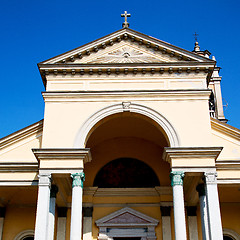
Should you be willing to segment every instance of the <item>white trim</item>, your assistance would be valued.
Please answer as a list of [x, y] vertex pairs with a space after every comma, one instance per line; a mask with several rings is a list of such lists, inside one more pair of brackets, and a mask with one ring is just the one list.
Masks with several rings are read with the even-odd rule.
[[24, 180], [14, 181], [8, 180], [10, 181], [0, 181], [0, 186], [36, 186], [38, 185], [38, 181], [36, 180]]
[[79, 148], [85, 148], [85, 146], [89, 136], [89, 134], [95, 125], [103, 119], [111, 115], [127, 111], [143, 115], [155, 121], [163, 130], [167, 136], [168, 138], [169, 143], [171, 147], [176, 147], [180, 145], [178, 136], [175, 129], [174, 128], [168, 120], [162, 115], [158, 112], [148, 107], [138, 104], [130, 103], [129, 101], [129, 105], [126, 109], [124, 103], [125, 102], [113, 105], [112, 105], [102, 109], [96, 112], [88, 118], [85, 122], [81, 127], [78, 132], [74, 142], [74, 147]]
[[34, 237], [34, 230], [25, 230], [21, 232], [13, 239], [16, 240], [21, 240], [26, 237]]
[[235, 240], [240, 240], [240, 235], [234, 231], [230, 229], [224, 228], [223, 229], [223, 235], [228, 236], [234, 239]]

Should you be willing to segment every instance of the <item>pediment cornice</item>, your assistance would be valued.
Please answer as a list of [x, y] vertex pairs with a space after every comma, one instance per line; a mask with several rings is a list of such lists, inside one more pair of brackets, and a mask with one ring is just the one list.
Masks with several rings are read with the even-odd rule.
[[143, 73], [148, 72], [155, 73], [157, 72], [162, 73], [167, 72], [171, 74], [175, 72], [180, 73], [184, 71], [189, 73], [193, 71], [197, 73], [201, 71], [208, 73], [207, 78], [209, 80], [216, 62], [210, 59], [192, 52], [180, 48], [168, 43], [146, 35], [128, 28], [124, 28], [94, 41], [50, 59], [42, 62], [38, 64], [39, 69], [44, 82], [45, 84], [47, 74], [63, 75], [70, 74], [74, 75], [77, 74], [114, 74]]
[[102, 64], [98, 63], [98, 64], [93, 63], [89, 64], [39, 64], [39, 68], [44, 82], [44, 84], [46, 80], [46, 76], [51, 74], [54, 75], [83, 75], [87, 74], [91, 75], [95, 74], [99, 75], [106, 74], [108, 75], [113, 74], [122, 74], [126, 75], [130, 73], [133, 74], [144, 74], [148, 72], [152, 74], [159, 73], [161, 74], [166, 73], [172, 74], [173, 73], [180, 73], [184, 72], [189, 73], [194, 73], [192, 72], [198, 73], [203, 72], [207, 74], [207, 80], [209, 81], [212, 74], [214, 68], [214, 64], [211, 62], [199, 62], [195, 61], [193, 62], [179, 62], [163, 63], [165, 62], [157, 63], [122, 63], [114, 64], [110, 63], [106, 64]]
[[68, 63], [73, 63], [76, 59], [80, 59], [87, 56], [113, 45], [122, 41], [130, 41], [135, 42], [146, 47], [155, 51], [159, 51], [165, 54], [167, 54], [173, 57], [177, 57], [179, 60], [190, 61], [196, 61], [203, 62], [205, 61], [216, 62], [205, 57], [178, 47], [168, 43], [152, 37], [136, 31], [128, 28], [124, 28], [126, 29], [121, 29], [115, 32], [94, 41], [62, 54], [42, 62], [40, 63], [43, 64]]

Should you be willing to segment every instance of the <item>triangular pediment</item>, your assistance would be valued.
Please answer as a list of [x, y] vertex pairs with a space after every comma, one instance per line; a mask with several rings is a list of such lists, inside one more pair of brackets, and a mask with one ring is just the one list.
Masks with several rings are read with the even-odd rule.
[[136, 44], [138, 43], [133, 43], [130, 41], [124, 41], [122, 42], [114, 45], [114, 46], [107, 48], [104, 50], [98, 52], [98, 53], [88, 57], [89, 58], [84, 58], [81, 60], [76, 60], [76, 63], [103, 64], [119, 64], [124, 63], [122, 64], [133, 63], [149, 63], [178, 62], [179, 60], [166, 54], [164, 54], [160, 52], [153, 51], [152, 49], [148, 49], [147, 47]]
[[115, 32], [92, 42], [70, 51], [45, 61], [40, 64], [88, 64], [95, 63], [99, 64], [110, 63], [114, 64], [119, 63], [142, 63], [181, 62], [211, 62], [212, 60], [189, 51], [180, 48], [165, 42], [138, 32], [127, 28], [128, 29], [122, 29]]
[[115, 212], [96, 221], [97, 226], [116, 226], [121, 225], [119, 226], [136, 225], [144, 225], [146, 226], [151, 225], [155, 226], [158, 224], [158, 220], [157, 220], [139, 212], [130, 208], [126, 207]]

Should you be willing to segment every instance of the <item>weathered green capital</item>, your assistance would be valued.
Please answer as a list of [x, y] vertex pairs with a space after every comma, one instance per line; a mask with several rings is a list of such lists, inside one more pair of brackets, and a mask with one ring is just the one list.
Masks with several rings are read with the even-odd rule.
[[77, 173], [71, 174], [72, 179], [73, 177], [72, 187], [77, 187], [79, 186], [83, 188], [83, 183], [85, 180], [85, 176], [84, 172], [80, 172], [82, 173]]
[[172, 187], [176, 185], [183, 185], [183, 179], [185, 174], [183, 173], [185, 172], [179, 171], [173, 171], [170, 173], [171, 185]]

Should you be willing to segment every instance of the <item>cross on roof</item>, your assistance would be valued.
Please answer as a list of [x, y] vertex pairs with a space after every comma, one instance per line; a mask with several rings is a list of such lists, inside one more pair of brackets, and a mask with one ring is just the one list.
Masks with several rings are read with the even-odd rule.
[[196, 43], [198, 40], [198, 38], [197, 38], [199, 34], [196, 33], [196, 32], [192, 35], [194, 35], [195, 41]]
[[127, 13], [127, 11], [124, 11], [124, 14], [121, 14], [121, 17], [125, 17], [125, 21], [122, 25], [123, 28], [128, 28], [129, 27], [129, 23], [127, 21], [127, 17], [131, 17], [131, 14]]

